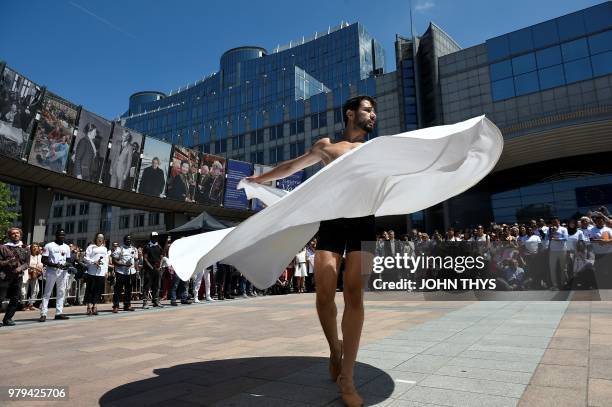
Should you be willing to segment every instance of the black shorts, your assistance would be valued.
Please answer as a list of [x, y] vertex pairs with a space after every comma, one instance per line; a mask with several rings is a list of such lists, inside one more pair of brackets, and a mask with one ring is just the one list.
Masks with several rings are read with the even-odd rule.
[[323, 221], [320, 224], [316, 249], [321, 250], [329, 251], [343, 255], [344, 252], [348, 253], [354, 251], [369, 251], [362, 247], [362, 243], [375, 241], [376, 236], [375, 217], [371, 215], [369, 216], [354, 218], [341, 218]]

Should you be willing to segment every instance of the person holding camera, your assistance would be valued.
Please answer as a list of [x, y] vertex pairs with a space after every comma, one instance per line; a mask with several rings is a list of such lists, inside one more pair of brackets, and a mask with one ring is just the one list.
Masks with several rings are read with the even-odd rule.
[[104, 287], [105, 278], [108, 272], [109, 258], [109, 251], [105, 245], [105, 237], [101, 232], [95, 235], [94, 244], [89, 245], [86, 250], [83, 260], [87, 264], [85, 302], [87, 305], [87, 315], [98, 315], [97, 304], [100, 300]]
[[61, 228], [56, 231], [54, 241], [46, 244], [43, 249], [42, 256], [42, 262], [46, 267], [44, 274], [45, 283], [44, 286], [43, 297], [39, 322], [45, 322], [47, 317], [48, 309], [48, 305], [54, 285], [56, 286], [56, 311], [54, 319], [59, 320], [66, 320], [70, 317], [63, 315], [63, 310], [68, 272], [68, 266], [67, 261], [71, 255], [70, 247], [65, 242], [65, 230]]
[[[21, 240], [22, 233], [20, 228], [10, 228], [7, 232], [8, 242], [0, 246], [0, 281], [6, 288], [6, 295], [9, 299], [8, 307], [3, 319], [3, 325], [12, 326], [16, 324], [12, 319], [17, 309], [20, 296], [20, 287], [23, 273], [28, 270], [29, 260], [29, 251], [24, 246]], [[0, 305], [4, 299], [0, 297]]]
[[129, 234], [124, 237], [122, 245], [114, 249], [111, 256], [111, 259], [115, 269], [116, 280], [114, 285], [113, 304], [112, 313], [118, 313], [119, 309], [119, 301], [123, 290], [124, 292], [124, 298], [123, 302], [125, 311], [136, 311], [131, 305], [132, 287], [131, 280], [133, 274], [136, 274], [136, 264], [138, 257], [138, 252], [136, 248], [131, 245], [131, 237]]

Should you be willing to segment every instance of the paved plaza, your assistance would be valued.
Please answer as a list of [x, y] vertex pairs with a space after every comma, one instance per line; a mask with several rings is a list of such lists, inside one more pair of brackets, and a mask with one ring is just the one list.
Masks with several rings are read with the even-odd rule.
[[[85, 317], [83, 307], [66, 308], [66, 314], [75, 316], [68, 321], [49, 321], [43, 324], [34, 322], [38, 315], [33, 312], [18, 312], [16, 327], [0, 327], [0, 354], [4, 363], [0, 373], [0, 383], [5, 386], [69, 386], [69, 401], [0, 401], [0, 405], [141, 406], [341, 406], [339, 395], [327, 372], [328, 353], [315, 311], [313, 294], [262, 297], [115, 314], [106, 305], [98, 317]], [[355, 380], [368, 405], [417, 407], [436, 406], [610, 406], [612, 398], [612, 301], [580, 301], [581, 293], [572, 293], [564, 301], [406, 301], [395, 296], [367, 295], [366, 320]], [[337, 303], [343, 302], [339, 293]]]

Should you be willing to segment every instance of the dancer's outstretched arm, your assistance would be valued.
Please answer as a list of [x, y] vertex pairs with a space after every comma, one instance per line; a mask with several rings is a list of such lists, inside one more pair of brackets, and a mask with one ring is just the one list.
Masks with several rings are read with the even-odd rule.
[[249, 182], [263, 183], [285, 178], [305, 168], [320, 162], [323, 158], [323, 146], [330, 144], [329, 138], [325, 138], [316, 142], [310, 150], [304, 154], [300, 156], [282, 163], [266, 173], [257, 176], [253, 175], [246, 178]]

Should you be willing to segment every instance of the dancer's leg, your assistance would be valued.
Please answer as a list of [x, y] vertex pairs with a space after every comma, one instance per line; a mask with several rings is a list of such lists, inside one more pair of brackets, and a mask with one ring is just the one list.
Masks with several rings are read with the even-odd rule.
[[362, 277], [361, 273], [363, 256], [369, 256], [369, 254], [357, 251], [347, 253], [346, 259], [346, 265], [343, 278], [343, 295], [345, 304], [342, 322], [343, 345], [342, 376], [352, 379], [354, 366], [358, 351], [364, 318], [363, 287]]
[[340, 264], [340, 255], [333, 252], [320, 250], [315, 253], [315, 268], [317, 271], [315, 274], [317, 288], [316, 295], [316, 304], [319, 320], [329, 345], [331, 353], [335, 356], [340, 354], [340, 344], [338, 339], [337, 320], [337, 308], [334, 300], [337, 282], [337, 275]]

